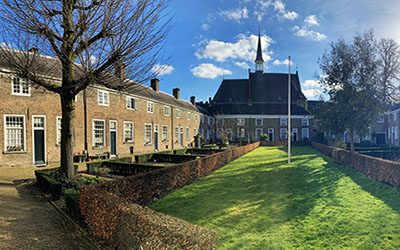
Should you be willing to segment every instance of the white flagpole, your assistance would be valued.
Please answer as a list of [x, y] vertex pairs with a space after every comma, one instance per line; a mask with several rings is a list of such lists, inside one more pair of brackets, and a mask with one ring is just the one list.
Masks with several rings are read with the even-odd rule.
[[291, 58], [289, 55], [288, 60], [288, 72], [289, 70], [288, 79], [288, 129], [287, 133], [288, 137], [288, 163], [291, 163]]

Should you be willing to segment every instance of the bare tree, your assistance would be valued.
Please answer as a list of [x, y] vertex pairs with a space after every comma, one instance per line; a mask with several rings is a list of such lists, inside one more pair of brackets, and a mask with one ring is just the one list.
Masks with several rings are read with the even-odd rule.
[[387, 104], [400, 101], [399, 85], [400, 67], [400, 50], [399, 46], [395, 40], [391, 39], [381, 39], [378, 45], [378, 50], [380, 72], [380, 82], [381, 86], [382, 100]]
[[75, 116], [74, 96], [91, 85], [100, 85], [119, 89], [123, 89], [136, 85], [124, 78], [124, 70], [130, 78], [139, 81], [146, 80], [151, 77], [151, 69], [159, 57], [160, 48], [165, 38], [169, 21], [168, 17], [163, 16], [168, 0], [47, 0], [1, 0], [0, 9], [0, 16], [2, 25], [3, 43], [0, 43], [0, 59], [7, 62], [18, 77], [27, 79], [31, 85], [59, 94], [61, 100], [62, 114], [61, 167], [69, 178], [73, 178], [73, 120]]
[[[232, 134], [233, 132], [228, 119], [221, 118], [217, 118], [219, 119], [216, 119], [215, 128], [216, 128], [216, 132], [222, 143], [228, 145], [232, 138]], [[218, 114], [217, 115], [218, 117]]]

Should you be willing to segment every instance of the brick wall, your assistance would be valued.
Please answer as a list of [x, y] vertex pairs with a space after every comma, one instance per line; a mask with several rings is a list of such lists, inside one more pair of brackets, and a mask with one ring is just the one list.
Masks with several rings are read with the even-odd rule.
[[345, 165], [351, 166], [360, 172], [372, 179], [377, 181], [386, 183], [398, 188], [400, 187], [400, 163], [379, 158], [377, 158], [357, 153], [353, 153], [350, 151], [343, 149], [331, 147], [323, 144], [316, 143], [312, 143], [312, 146], [323, 153], [331, 157], [336, 162]]
[[[140, 96], [135, 96], [138, 101], [138, 110], [130, 110], [126, 108], [126, 97], [124, 93], [109, 90], [110, 106], [99, 106], [97, 99], [97, 88], [92, 87], [87, 90], [88, 130], [88, 150], [90, 155], [101, 153], [110, 152], [110, 142], [109, 121], [117, 121], [117, 154], [121, 157], [130, 153], [130, 147], [134, 147], [134, 153], [145, 153], [154, 151], [154, 124], [159, 125], [159, 150], [174, 149], [182, 148], [179, 142], [175, 141], [173, 131], [175, 126], [183, 127], [184, 133], [184, 139], [183, 148], [193, 144], [194, 128], [199, 129], [200, 119], [200, 113], [177, 106], [161, 103], [156, 100], [152, 100], [155, 104], [154, 114], [147, 113], [147, 99]], [[45, 117], [45, 158], [47, 165], [58, 165], [60, 146], [56, 144], [56, 118], [61, 115], [61, 108], [58, 95], [49, 92], [42, 89], [31, 88], [31, 96], [19, 96], [11, 94], [11, 75], [0, 71], [0, 166], [26, 166], [33, 165], [33, 142], [32, 117], [38, 114]], [[24, 129], [26, 146], [24, 152], [12, 153], [5, 152], [4, 117], [6, 115], [24, 115]], [[84, 147], [84, 127], [83, 96], [81, 92], [77, 97], [74, 136], [74, 154], [82, 154]], [[93, 119], [100, 119], [105, 121], [105, 146], [101, 148], [93, 147]], [[124, 143], [124, 122], [134, 122], [134, 143]], [[152, 124], [153, 141], [150, 145], [144, 143], [144, 123]], [[162, 141], [162, 125], [168, 125], [168, 140]], [[164, 116], [164, 105], [171, 106], [171, 116]], [[182, 110], [182, 118], [176, 118], [175, 112], [176, 107]], [[190, 128], [190, 138], [186, 141], [186, 128]], [[187, 112], [192, 112], [192, 120], [187, 120]], [[197, 120], [193, 114], [197, 114]]]

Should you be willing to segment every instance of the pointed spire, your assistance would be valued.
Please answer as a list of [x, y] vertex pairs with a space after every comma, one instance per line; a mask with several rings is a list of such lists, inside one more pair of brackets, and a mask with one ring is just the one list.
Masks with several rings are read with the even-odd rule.
[[261, 39], [261, 36], [259, 31], [258, 43], [257, 50], [257, 54], [255, 62], [264, 62], [262, 55]]

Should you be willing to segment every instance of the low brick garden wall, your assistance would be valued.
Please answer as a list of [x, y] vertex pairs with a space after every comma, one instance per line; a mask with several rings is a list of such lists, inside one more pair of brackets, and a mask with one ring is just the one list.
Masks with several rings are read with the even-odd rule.
[[[191, 183], [197, 179], [208, 174], [258, 147], [261, 143], [258, 142], [244, 146], [233, 148], [221, 152], [173, 166], [112, 181], [97, 185], [87, 186], [83, 187], [80, 191], [80, 204], [82, 216], [90, 229], [96, 236], [107, 240], [118, 239], [122, 232], [119, 230], [126, 221], [121, 220], [125, 215], [126, 208], [133, 204], [143, 206], [150, 204], [151, 202], [164, 196], [174, 190]], [[196, 239], [202, 235], [209, 235], [209, 238], [216, 239], [213, 233], [204, 233], [203, 229], [198, 229], [199, 235], [193, 238], [193, 243], [191, 248], [196, 249], [201, 245]], [[213, 240], [206, 240], [207, 244], [199, 248], [203, 249], [214, 248], [205, 246], [214, 246]], [[111, 243], [118, 247], [123, 243], [119, 241]], [[162, 248], [175, 246], [166, 244]], [[116, 201], [107, 200], [109, 198]], [[136, 227], [141, 228], [141, 224]]]
[[316, 143], [312, 143], [313, 147], [323, 153], [329, 156], [336, 162], [345, 165], [351, 166], [360, 172], [372, 179], [381, 182], [386, 183], [400, 189], [400, 163], [370, 156], [360, 154], [355, 152], [353, 153], [347, 150], [333, 147], [322, 144]]

